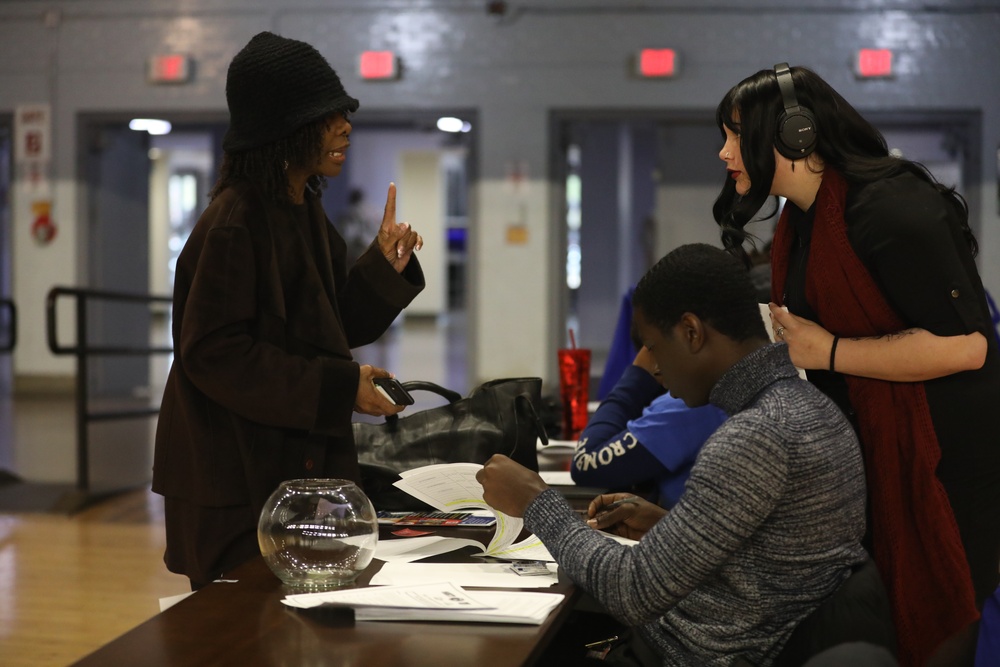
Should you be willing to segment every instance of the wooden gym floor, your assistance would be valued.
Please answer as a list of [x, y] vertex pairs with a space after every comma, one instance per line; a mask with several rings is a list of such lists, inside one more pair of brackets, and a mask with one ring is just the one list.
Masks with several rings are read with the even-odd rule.
[[75, 515], [32, 513], [0, 513], [0, 661], [6, 667], [66, 667], [159, 612], [159, 598], [189, 592], [188, 579], [168, 572], [162, 562], [164, 542], [161, 498], [145, 489], [110, 498]]

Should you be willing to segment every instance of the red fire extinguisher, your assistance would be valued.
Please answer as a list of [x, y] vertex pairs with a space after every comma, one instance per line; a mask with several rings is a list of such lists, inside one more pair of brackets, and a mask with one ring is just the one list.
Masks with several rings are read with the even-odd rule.
[[51, 202], [47, 201], [38, 201], [32, 203], [33, 221], [31, 227], [31, 235], [39, 245], [46, 245], [54, 239], [58, 230], [51, 216]]

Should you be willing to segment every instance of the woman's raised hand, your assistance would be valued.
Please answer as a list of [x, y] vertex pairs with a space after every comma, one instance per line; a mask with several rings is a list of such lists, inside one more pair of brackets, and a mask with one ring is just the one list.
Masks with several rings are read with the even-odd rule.
[[396, 185], [390, 182], [383, 217], [376, 241], [386, 260], [390, 262], [397, 272], [402, 272], [408, 264], [414, 250], [420, 250], [423, 245], [423, 238], [410, 227], [408, 223], [396, 223]]

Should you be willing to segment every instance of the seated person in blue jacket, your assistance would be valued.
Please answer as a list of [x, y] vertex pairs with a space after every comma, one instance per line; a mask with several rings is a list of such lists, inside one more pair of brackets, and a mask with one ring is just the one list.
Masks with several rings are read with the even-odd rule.
[[691, 409], [664, 389], [652, 353], [638, 342], [635, 347], [639, 349], [631, 366], [626, 367], [621, 377], [591, 417], [578, 442], [570, 469], [573, 480], [578, 485], [611, 489], [638, 488], [651, 481], [656, 487], [656, 498], [650, 498], [665, 508], [672, 507], [683, 492], [691, 468], [704, 442], [727, 417], [722, 410], [711, 404]]
[[487, 503], [506, 514], [524, 518], [525, 527], [540, 538], [564, 572], [618, 620], [633, 629], [629, 643], [611, 651], [608, 659], [627, 650], [646, 657], [630, 664], [683, 665], [772, 665], [797, 625], [831, 595], [868, 556], [860, 542], [865, 530], [865, 480], [861, 453], [854, 431], [838, 407], [810, 383], [800, 379], [784, 344], [769, 343], [751, 279], [739, 261], [722, 250], [702, 243], [679, 247], [657, 263], [638, 283], [634, 299], [636, 328], [674, 395], [693, 408], [712, 403], [730, 417], [708, 438], [692, 468], [684, 494], [670, 511], [643, 500], [615, 509], [630, 516], [613, 530], [642, 537], [634, 546], [621, 545], [579, 518], [565, 499], [534, 472], [499, 454], [491, 457], [477, 475]]

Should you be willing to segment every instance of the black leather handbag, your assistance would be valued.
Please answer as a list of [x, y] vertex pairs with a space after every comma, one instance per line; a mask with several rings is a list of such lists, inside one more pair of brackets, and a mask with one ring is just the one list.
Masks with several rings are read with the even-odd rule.
[[493, 454], [504, 454], [533, 470], [538, 470], [537, 441], [549, 442], [539, 415], [541, 408], [541, 378], [509, 378], [489, 381], [476, 388], [466, 397], [430, 382], [414, 381], [402, 383], [408, 392], [430, 391], [446, 399], [449, 403], [404, 416], [392, 415], [381, 423], [354, 422], [353, 429], [361, 470], [363, 488], [377, 509], [391, 511], [426, 510], [429, 506], [393, 486], [400, 472], [431, 464], [462, 462], [485, 463]]

